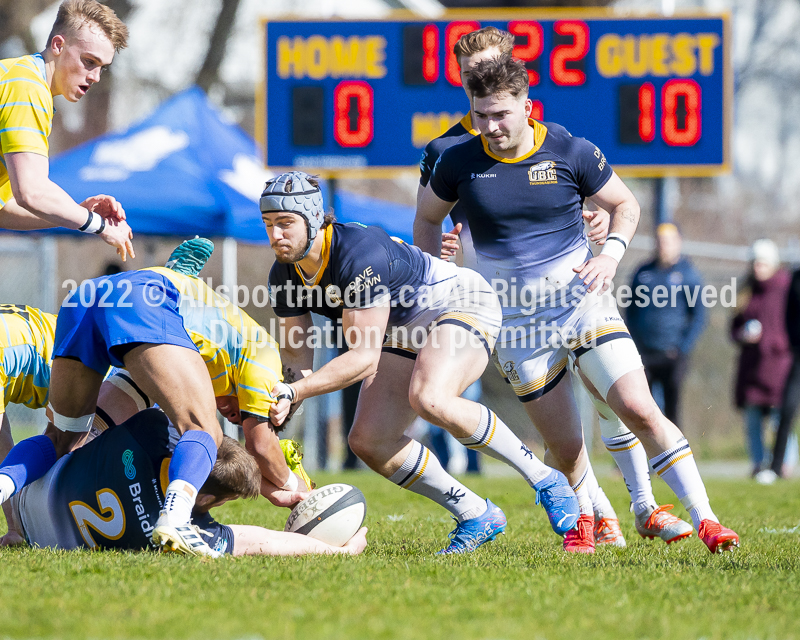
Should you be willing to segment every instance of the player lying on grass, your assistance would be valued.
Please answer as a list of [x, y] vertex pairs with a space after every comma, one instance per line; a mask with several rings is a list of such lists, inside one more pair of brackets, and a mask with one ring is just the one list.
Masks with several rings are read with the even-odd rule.
[[[17, 526], [30, 545], [62, 549], [101, 549], [142, 550], [160, 548], [151, 538], [159, 512], [163, 509], [168, 483], [168, 467], [180, 434], [170, 426], [166, 415], [158, 409], [145, 409], [124, 423], [108, 429], [86, 445], [63, 457], [41, 478], [18, 492], [10, 502]], [[192, 523], [181, 533], [184, 540], [202, 539], [217, 554], [246, 555], [360, 554], [367, 545], [364, 527], [344, 547], [334, 547], [307, 536], [246, 525], [227, 525], [216, 522], [210, 513], [211, 509], [238, 498], [256, 498], [259, 494], [261, 474], [255, 460], [233, 438], [223, 437], [211, 473], [199, 489], [192, 512]], [[294, 491], [293, 500], [297, 502], [308, 494]]]
[[[640, 442], [599, 396], [590, 394], [598, 412], [602, 439], [622, 473], [631, 498], [637, 532], [643, 537], [658, 537], [668, 543], [691, 536], [693, 529], [689, 524], [669, 513], [670, 505], [658, 506], [652, 491], [647, 456]], [[473, 125], [472, 96], [467, 81], [474, 66], [483, 60], [512, 54], [514, 46], [514, 35], [491, 26], [463, 35], [454, 45], [453, 52], [459, 65], [462, 86], [470, 103], [470, 111], [464, 118], [445, 133], [428, 144], [423, 152], [420, 164], [420, 184], [417, 198], [419, 202], [432, 174], [435, 163], [446, 149], [480, 135]], [[594, 539], [596, 544], [608, 544], [621, 547], [626, 545], [616, 512], [597, 481], [587, 454], [586, 473], [581, 484], [573, 487], [580, 501], [587, 505], [591, 501], [594, 513]], [[442, 236], [442, 258], [447, 259], [455, 255], [460, 246], [463, 265], [477, 270], [477, 259], [468, 220], [462, 203], [458, 200], [449, 213], [454, 229]], [[610, 217], [603, 209], [592, 212], [582, 211], [583, 218], [589, 223], [588, 240], [603, 244], [607, 234]], [[586, 385], [584, 377], [571, 358], [568, 366], [574, 382]], [[546, 454], [545, 463], [553, 463]], [[506, 374], [498, 369], [508, 383]]]
[[[102, 381], [110, 365], [125, 368], [134, 384], [154, 403], [160, 406], [183, 435], [171, 461], [170, 484], [161, 519], [155, 528], [155, 539], [188, 552], [196, 551], [216, 555], [208, 546], [194, 540], [192, 549], [179, 534], [188, 523], [194, 498], [212, 466], [222, 434], [216, 416], [215, 397], [226, 398], [227, 403], [235, 402], [247, 438], [264, 477], [280, 490], [266, 496], [280, 502], [281, 490], [304, 489], [299, 478], [289, 470], [277, 434], [269, 422], [269, 408], [275, 401], [270, 392], [282, 376], [278, 347], [264, 329], [197, 278], [166, 268], [157, 267], [89, 280], [64, 301], [57, 321], [50, 386], [50, 410], [53, 418], [44, 435], [29, 438], [13, 448], [0, 467], [0, 503], [48, 471], [57, 459], [78, 445], [92, 426]], [[89, 287], [97, 295], [79, 295]]]
[[404, 434], [417, 415], [448, 430], [464, 444], [502, 460], [521, 473], [544, 506], [556, 533], [565, 534], [577, 519], [577, 500], [563, 475], [541, 463], [489, 408], [459, 397], [485, 370], [501, 319], [496, 295], [479, 274], [433, 257], [413, 246], [391, 239], [382, 229], [355, 224], [341, 225], [325, 214], [317, 180], [301, 172], [288, 172], [267, 182], [259, 205], [276, 261], [268, 277], [272, 307], [281, 320], [282, 358], [288, 370], [304, 371], [312, 369], [313, 347], [307, 338], [313, 336], [312, 311], [336, 320], [341, 319], [349, 350], [295, 383], [275, 385], [288, 397], [270, 409], [277, 425], [305, 398], [332, 392], [363, 380], [349, 442], [354, 452], [374, 470], [401, 487], [425, 496], [451, 512], [458, 523], [443, 554], [470, 552], [505, 529], [506, 517], [497, 506], [482, 498], [447, 473], [428, 449]]
[[[485, 59], [471, 69], [468, 85], [473, 97], [473, 113], [481, 134], [443, 152], [418, 205], [414, 238], [424, 249], [438, 251], [441, 244], [441, 224], [456, 201], [462, 201], [473, 235], [479, 271], [512, 287], [523, 286], [534, 303], [524, 307], [507, 304], [503, 309], [503, 331], [496, 347], [499, 363], [562, 471], [577, 488], [583, 483], [587, 469], [581, 424], [565, 367], [572, 356], [589, 383], [589, 390], [608, 404], [643, 445], [657, 474], [667, 483], [690, 514], [700, 537], [712, 553], [738, 545], [738, 534], [720, 525], [712, 510], [690, 448], [682, 433], [664, 417], [650, 395], [638, 353], [607, 288], [639, 221], [639, 206], [632, 194], [611, 169], [599, 149], [582, 138], [573, 138], [562, 126], [530, 120], [532, 104], [528, 97], [529, 78], [523, 63], [508, 57]], [[591, 258], [581, 213], [585, 197], [611, 213], [610, 233], [601, 255]], [[582, 504], [578, 528], [565, 537], [565, 549], [588, 553], [595, 552], [591, 502]], [[470, 179], [477, 174], [493, 176], [486, 180]]]

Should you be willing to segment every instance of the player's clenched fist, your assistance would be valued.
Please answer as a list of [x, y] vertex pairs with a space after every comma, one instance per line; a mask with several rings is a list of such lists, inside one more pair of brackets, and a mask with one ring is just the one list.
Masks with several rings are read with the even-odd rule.
[[442, 234], [442, 244], [440, 254], [440, 258], [443, 260], [449, 260], [449, 258], [456, 255], [459, 248], [459, 235], [462, 229], [462, 224], [458, 222], [450, 232]]

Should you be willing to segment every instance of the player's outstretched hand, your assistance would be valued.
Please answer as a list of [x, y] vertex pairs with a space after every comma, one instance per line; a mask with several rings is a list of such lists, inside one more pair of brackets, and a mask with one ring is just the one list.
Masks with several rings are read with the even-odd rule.
[[588, 239], [598, 245], [603, 245], [607, 236], [610, 224], [610, 214], [601, 208], [595, 211], [582, 211], [583, 220], [589, 224], [589, 230]]
[[343, 547], [346, 553], [353, 555], [357, 555], [363, 552], [367, 545], [366, 534], [369, 530], [365, 527], [362, 527]]
[[606, 291], [610, 286], [617, 269], [618, 264], [616, 260], [610, 256], [602, 254], [594, 257], [573, 269], [588, 287], [587, 291], [592, 292], [599, 289], [598, 294]]
[[262, 476], [261, 481], [261, 495], [270, 501], [274, 506], [283, 507], [291, 509], [310, 495], [310, 492], [298, 491], [289, 491], [280, 488]]
[[440, 257], [443, 260], [449, 260], [450, 257], [455, 256], [459, 248], [459, 235], [462, 229], [462, 224], [458, 223], [450, 232], [442, 234], [442, 243]]
[[97, 213], [108, 221], [120, 222], [126, 220], [126, 214], [121, 204], [112, 196], [101, 194], [86, 199], [81, 205], [89, 210]]
[[103, 231], [100, 236], [105, 242], [117, 249], [117, 253], [121, 258], [125, 263], [128, 253], [131, 258], [135, 258], [135, 254], [132, 243], [133, 233], [127, 222], [123, 221], [107, 223]]

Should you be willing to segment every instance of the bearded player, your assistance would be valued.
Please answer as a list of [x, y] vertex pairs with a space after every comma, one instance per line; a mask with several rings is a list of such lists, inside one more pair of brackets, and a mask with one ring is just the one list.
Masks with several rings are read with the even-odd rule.
[[458, 522], [444, 553], [468, 553], [505, 530], [506, 520], [501, 508], [482, 498], [447, 473], [428, 449], [404, 434], [417, 415], [449, 431], [461, 441], [505, 462], [522, 474], [545, 507], [554, 530], [563, 536], [577, 518], [577, 502], [563, 475], [542, 464], [489, 408], [459, 397], [485, 370], [501, 319], [496, 295], [477, 273], [427, 255], [416, 247], [391, 239], [381, 228], [338, 224], [325, 215], [320, 189], [315, 179], [301, 172], [288, 172], [268, 181], [260, 201], [262, 216], [276, 259], [268, 278], [273, 309], [281, 320], [282, 357], [287, 367], [299, 372], [312, 369], [312, 311], [336, 320], [341, 319], [349, 350], [309, 375], [279, 387], [288, 397], [270, 410], [278, 425], [302, 399], [328, 393], [363, 380], [349, 443], [354, 452], [374, 470], [401, 487], [431, 499], [449, 511]]

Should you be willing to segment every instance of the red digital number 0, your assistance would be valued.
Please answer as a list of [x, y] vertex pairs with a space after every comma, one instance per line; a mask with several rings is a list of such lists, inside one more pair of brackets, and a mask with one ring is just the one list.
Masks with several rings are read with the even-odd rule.
[[[374, 129], [373, 102], [373, 88], [365, 81], [345, 81], [338, 84], [334, 91], [334, 135], [337, 143], [343, 147], [364, 147], [372, 141]], [[356, 112], [355, 117], [356, 124], [355, 128], [351, 128], [352, 112], [355, 108]]]
[[589, 27], [584, 21], [556, 21], [554, 25], [555, 33], [559, 35], [571, 35], [574, 43], [555, 46], [551, 54], [550, 74], [553, 81], [559, 86], [575, 86], [583, 84], [586, 78], [584, 72], [579, 70], [566, 68], [566, 62], [582, 60], [587, 54], [589, 47]]
[[[525, 36], [529, 39], [526, 45], [516, 45], [513, 49], [513, 56], [523, 61], [532, 61], [537, 59], [543, 53], [543, 30], [541, 26], [538, 22], [525, 21], [511, 21], [508, 25], [509, 32], [516, 36]], [[528, 69], [529, 83], [530, 87], [538, 84], [540, 80], [540, 76], [538, 72]]]
[[[674, 79], [665, 83], [662, 92], [662, 137], [669, 146], [690, 146], [697, 143], [701, 135], [701, 90], [699, 86], [694, 80], [686, 79]], [[686, 109], [684, 128], [678, 128], [678, 97], [683, 95]]]
[[453, 51], [454, 46], [461, 36], [479, 29], [480, 23], [473, 21], [461, 21], [457, 22], [452, 22], [447, 25], [445, 33], [446, 61], [445, 74], [448, 81], [454, 86], [461, 86], [460, 67]]

